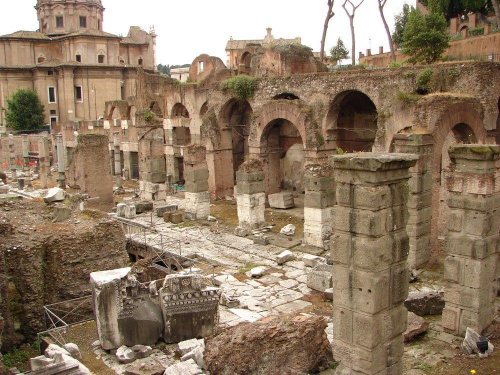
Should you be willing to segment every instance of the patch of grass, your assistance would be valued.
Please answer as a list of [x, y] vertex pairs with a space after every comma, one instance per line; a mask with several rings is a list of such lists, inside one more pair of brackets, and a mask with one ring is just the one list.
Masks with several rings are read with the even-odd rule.
[[414, 104], [418, 102], [420, 100], [421, 96], [417, 94], [413, 93], [409, 93], [401, 91], [398, 91], [396, 95], [396, 99], [407, 104]]
[[23, 345], [22, 347], [14, 349], [3, 355], [3, 361], [5, 368], [10, 369], [8, 368], [16, 367], [21, 370], [25, 371], [29, 369], [29, 359], [38, 355], [38, 341], [36, 341], [30, 345]]
[[196, 226], [196, 223], [193, 221], [186, 221], [181, 223], [173, 226], [176, 228], [187, 228]]
[[416, 79], [417, 89], [417, 93], [422, 94], [426, 94], [432, 90], [432, 81], [434, 74], [434, 70], [431, 68], [426, 68], [417, 74]]
[[239, 268], [238, 272], [241, 274], [244, 274], [252, 269], [256, 267], [259, 267], [259, 265], [252, 263], [249, 263], [245, 264], [245, 267]]
[[247, 75], [238, 75], [238, 76], [226, 79], [221, 86], [221, 90], [224, 92], [230, 92], [235, 99], [242, 101], [254, 98], [255, 90], [257, 89], [258, 79], [254, 78]]
[[432, 368], [428, 363], [421, 363], [420, 365], [419, 363], [418, 369], [419, 369], [427, 373], [431, 373], [429, 372], [433, 369]]

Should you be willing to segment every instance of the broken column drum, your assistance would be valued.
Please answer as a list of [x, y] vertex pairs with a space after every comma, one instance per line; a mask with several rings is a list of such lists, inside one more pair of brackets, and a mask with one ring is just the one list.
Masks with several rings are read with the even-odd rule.
[[448, 224], [448, 232], [446, 242], [446, 257], [444, 267], [444, 276], [447, 283], [444, 294], [445, 306], [442, 316], [443, 329], [453, 333], [463, 335], [469, 327], [481, 334], [491, 324], [495, 316], [495, 300], [497, 293], [498, 258], [500, 233], [500, 146], [474, 145], [452, 146], [449, 151], [451, 162], [449, 169], [446, 173], [446, 185], [450, 195], [448, 202], [451, 212]]
[[404, 302], [408, 295], [409, 275], [407, 260], [409, 246], [406, 225], [408, 218], [407, 208], [409, 168], [415, 165], [417, 156], [404, 154], [361, 153], [331, 156], [336, 186], [336, 204], [333, 211], [333, 233], [331, 247], [331, 258], [333, 262], [333, 317], [334, 331], [332, 348], [336, 359], [340, 361], [338, 372], [344, 374], [401, 374], [403, 369], [402, 359], [403, 351], [403, 333], [406, 329], [407, 313]]
[[242, 164], [236, 174], [237, 185], [236, 188], [237, 214], [238, 213], [239, 226], [246, 229], [256, 229], [265, 226], [265, 198], [264, 175], [261, 162], [257, 160], [251, 160]]
[[221, 290], [212, 286], [212, 281], [204, 276], [192, 275], [168, 275], [164, 281], [163, 287], [160, 291], [161, 305], [165, 325], [164, 328], [164, 340], [168, 343], [174, 343], [194, 338], [200, 338], [210, 336], [214, 334], [218, 325], [219, 318], [218, 313], [218, 307]]
[[206, 219], [210, 214], [210, 201], [208, 180], [209, 176], [209, 172], [206, 160], [206, 148], [199, 145], [192, 145], [185, 148], [184, 155], [184, 160], [185, 196], [185, 213], [188, 219]]

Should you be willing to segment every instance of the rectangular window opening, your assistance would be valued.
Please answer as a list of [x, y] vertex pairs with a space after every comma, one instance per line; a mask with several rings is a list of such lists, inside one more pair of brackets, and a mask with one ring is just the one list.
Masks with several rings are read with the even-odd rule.
[[75, 98], [76, 102], [83, 102], [83, 93], [82, 86], [75, 86]]
[[104, 62], [104, 55], [99, 55], [98, 58], [98, 63], [103, 64]]
[[59, 28], [63, 28], [64, 26], [64, 20], [63, 16], [56, 16], [56, 27]]
[[55, 87], [48, 87], [48, 102], [51, 103], [56, 103], [56, 92]]
[[78, 62], [82, 62], [82, 58], [81, 55], [76, 55], [76, 61]]
[[87, 18], [85, 16], [81, 16], [79, 17], [80, 23], [80, 27], [83, 28], [87, 28]]
[[54, 75], [54, 71], [49, 70], [47, 74], [50, 76], [53, 76]]

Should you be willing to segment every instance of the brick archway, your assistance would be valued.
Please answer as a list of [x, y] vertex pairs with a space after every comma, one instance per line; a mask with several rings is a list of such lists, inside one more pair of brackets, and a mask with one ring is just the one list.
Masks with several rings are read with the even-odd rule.
[[371, 151], [376, 139], [379, 125], [377, 117], [378, 110], [374, 100], [368, 95], [362, 91], [357, 89], [348, 89], [336, 94], [334, 98], [330, 103], [326, 117], [323, 123], [323, 133], [326, 140], [333, 142], [336, 147], [341, 147], [345, 152], [367, 151]]
[[479, 143], [483, 143], [486, 138], [486, 131], [483, 124], [483, 114], [479, 112], [474, 106], [468, 103], [455, 103], [446, 109], [441, 115], [437, 121], [434, 129], [433, 136], [434, 143], [431, 170], [432, 179], [431, 230], [431, 243], [434, 248], [438, 244], [441, 197], [441, 192], [442, 186], [440, 182], [441, 178], [442, 169], [448, 166], [442, 165], [443, 153], [448, 151], [443, 150], [447, 137], [457, 125], [465, 124], [474, 134], [469, 135]]
[[256, 136], [252, 139], [251, 144], [253, 147], [262, 148], [262, 138], [265, 133], [272, 122], [278, 119], [286, 120], [292, 123], [296, 127], [299, 132], [303, 142], [304, 149], [307, 149], [307, 142], [306, 125], [307, 121], [306, 114], [301, 108], [289, 101], [280, 100], [276, 100], [264, 105], [256, 122], [257, 129]]

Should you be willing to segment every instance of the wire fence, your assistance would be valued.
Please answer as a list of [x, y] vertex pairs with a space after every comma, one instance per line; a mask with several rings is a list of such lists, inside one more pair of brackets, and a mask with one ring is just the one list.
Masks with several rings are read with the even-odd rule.
[[500, 62], [500, 53], [496, 53], [492, 52], [491, 54], [480, 54], [472, 55], [474, 54], [464, 55], [460, 54], [460, 55], [451, 56], [447, 56], [446, 59], [448, 61], [464, 61], [466, 60], [479, 61]]
[[83, 297], [77, 298], [43, 306], [44, 322], [44, 331], [37, 333], [40, 354], [41, 350], [40, 343], [44, 337], [48, 337], [56, 343], [61, 346], [71, 342], [71, 326], [95, 320], [94, 319], [92, 300], [92, 295], [88, 295]]

